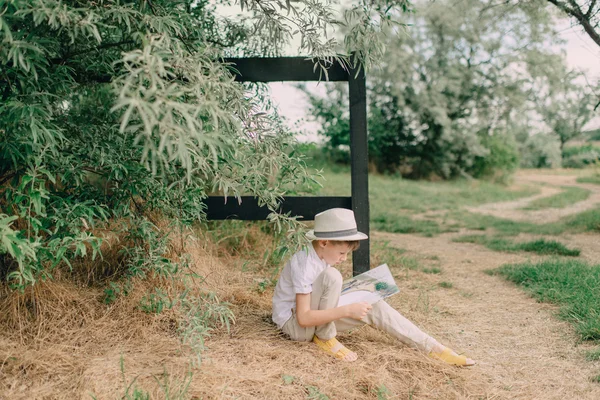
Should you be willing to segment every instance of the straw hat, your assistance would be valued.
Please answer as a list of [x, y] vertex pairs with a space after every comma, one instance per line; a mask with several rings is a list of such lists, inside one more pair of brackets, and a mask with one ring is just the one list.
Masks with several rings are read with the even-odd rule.
[[363, 240], [369, 237], [365, 234], [358, 231], [353, 211], [345, 208], [333, 208], [316, 214], [314, 219], [315, 223], [314, 230], [309, 231], [306, 235], [309, 240], [325, 240], [344, 241]]

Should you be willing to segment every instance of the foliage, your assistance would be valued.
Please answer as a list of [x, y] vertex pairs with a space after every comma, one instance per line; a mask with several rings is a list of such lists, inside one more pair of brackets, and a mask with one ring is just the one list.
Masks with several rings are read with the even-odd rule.
[[600, 340], [600, 295], [598, 291], [600, 287], [600, 265], [592, 266], [582, 262], [569, 260], [553, 260], [537, 263], [528, 263], [503, 266], [493, 271], [509, 280], [520, 285], [539, 301], [552, 303], [560, 306], [560, 316], [574, 325], [582, 340]]
[[533, 80], [532, 88], [536, 88], [533, 95], [537, 111], [550, 132], [557, 136], [563, 149], [565, 144], [572, 139], [583, 136], [583, 128], [593, 117], [593, 110], [597, 95], [594, 88], [587, 84], [581, 83], [586, 81], [585, 75], [579, 72], [567, 70], [566, 60], [561, 57], [548, 55], [543, 57], [538, 57], [531, 62], [529, 66], [530, 73]]
[[[325, 140], [325, 145], [322, 152], [327, 163], [334, 163], [350, 164], [350, 135], [349, 137], [350, 125], [349, 116], [348, 91], [345, 85], [335, 84], [335, 90], [330, 91], [328, 97], [321, 97], [308, 90], [305, 85], [300, 84], [298, 87], [306, 94], [311, 105], [309, 113], [311, 116], [320, 122], [321, 126], [319, 133], [323, 135]], [[371, 153], [372, 149], [370, 138], [373, 136], [369, 135], [369, 150]], [[368, 131], [372, 131], [372, 126], [370, 126]]]
[[512, 135], [508, 134], [495, 134], [481, 137], [482, 144], [490, 153], [482, 157], [481, 156], [475, 157], [473, 168], [473, 175], [477, 177], [490, 178], [496, 182], [506, 183], [514, 171], [518, 168], [520, 161], [520, 156], [517, 143]]
[[[203, 198], [212, 193], [230, 197], [252, 194], [272, 211], [269, 218], [277, 232], [291, 232], [291, 247], [303, 241], [296, 218], [276, 212], [285, 192], [312, 184], [301, 155], [294, 151], [295, 139], [282, 128], [265, 95], [264, 86], [235, 83], [230, 66], [221, 62], [224, 55], [276, 55], [294, 36], [300, 39], [300, 51], [310, 56], [324, 56], [316, 63], [325, 79], [330, 62], [371, 66], [383, 51], [379, 37], [381, 30], [391, 24], [388, 13], [407, 11], [409, 5], [403, 1], [385, 3], [360, 1], [338, 16], [330, 4], [308, 0], [293, 2], [242, 0], [239, 5], [252, 16], [243, 21], [219, 16], [209, 1], [121, 0], [80, 1], [32, 0], [0, 0], [0, 275], [21, 290], [39, 280], [52, 277], [53, 268], [64, 265], [74, 273], [72, 261], [86, 256], [101, 257], [103, 238], [118, 236], [122, 262], [97, 280], [108, 280], [120, 273], [127, 276], [168, 275], [176, 273], [179, 266], [168, 257], [168, 235], [205, 219]], [[321, 40], [342, 24], [349, 33], [342, 39]], [[156, 221], [163, 216], [173, 222], [166, 227]], [[108, 290], [117, 293], [117, 285]]]
[[[408, 35], [390, 38], [387, 42], [388, 55], [380, 70], [373, 71], [369, 76], [369, 148], [372, 163], [382, 172], [400, 172], [403, 176], [416, 178], [435, 176], [447, 178], [465, 175], [506, 177], [516, 167], [516, 142], [509, 134], [524, 129], [522, 115], [535, 114], [533, 91], [534, 77], [527, 68], [561, 56], [551, 53], [545, 43], [548, 37], [557, 38], [552, 18], [539, 1], [516, 4], [497, 4], [472, 0], [458, 3], [434, 2], [417, 2], [415, 15], [409, 21], [411, 27]], [[345, 104], [341, 100], [346, 96], [342, 88], [335, 88], [325, 99], [310, 94], [311, 110], [323, 127], [320, 132], [326, 139], [327, 151], [346, 151], [348, 118]], [[513, 74], [515, 68], [524, 73]]]
[[600, 47], [600, 5], [594, 0], [570, 0], [566, 1], [562, 0], [547, 0], [552, 4], [556, 6], [559, 10], [576, 21], [596, 44]]
[[596, 130], [592, 130], [585, 132], [584, 137], [589, 141], [600, 141], [600, 129], [594, 129]]
[[220, 301], [214, 292], [209, 292], [201, 296], [188, 296], [187, 292], [180, 294], [179, 305], [183, 313], [179, 326], [179, 330], [184, 344], [188, 345], [196, 355], [196, 364], [199, 365], [202, 359], [201, 354], [205, 349], [205, 339], [210, 336], [215, 327], [223, 327], [229, 332], [231, 324], [235, 323], [235, 317], [228, 304]]
[[563, 147], [563, 166], [569, 168], [584, 168], [590, 165], [593, 165], [599, 161], [600, 161], [600, 147], [589, 144], [579, 146], [567, 146]]
[[561, 151], [560, 142], [556, 135], [543, 133], [540, 133], [527, 137], [521, 146], [521, 167], [528, 168], [555, 168], [561, 166]]

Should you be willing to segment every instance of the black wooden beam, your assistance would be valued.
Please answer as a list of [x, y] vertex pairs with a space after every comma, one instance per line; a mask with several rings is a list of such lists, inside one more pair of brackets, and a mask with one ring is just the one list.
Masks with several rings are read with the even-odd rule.
[[[352, 206], [359, 231], [369, 235], [369, 201], [368, 178], [368, 157], [367, 122], [366, 82], [363, 69], [358, 73], [350, 70], [349, 81], [350, 135], [351, 167], [351, 184]], [[361, 242], [360, 248], [353, 253], [353, 274], [357, 275], [370, 269], [370, 239]]]
[[[224, 197], [220, 196], [210, 196], [203, 200], [206, 206], [207, 220], [225, 220], [229, 219], [244, 220], [266, 220], [270, 212], [266, 206], [259, 206], [257, 198], [250, 196], [242, 196], [240, 204], [235, 197], [228, 197], [226, 203]], [[291, 212], [293, 216], [301, 216], [300, 220], [314, 220], [314, 216], [318, 213], [328, 209], [338, 207], [352, 209], [352, 199], [349, 197], [336, 197], [332, 196], [322, 197], [310, 197], [290, 196], [284, 198], [280, 210], [284, 213]]]
[[[302, 216], [301, 220], [313, 220], [316, 214], [327, 209], [337, 207], [353, 209], [356, 218], [358, 229], [368, 235], [370, 233], [369, 224], [367, 114], [365, 71], [347, 70], [337, 63], [330, 66], [327, 71], [327, 77], [322, 73], [313, 60], [301, 57], [281, 57], [277, 58], [226, 58], [224, 62], [230, 62], [236, 81], [247, 82], [308, 81], [349, 81], [351, 163], [351, 197], [286, 197], [280, 211]], [[238, 204], [237, 198], [229, 198], [226, 204], [224, 198], [212, 196], [204, 200], [207, 207], [207, 220], [237, 219], [246, 220], [265, 220], [270, 212], [266, 207], [259, 207], [256, 199], [252, 197], [242, 197], [242, 203]], [[353, 255], [353, 274], [357, 275], [370, 269], [370, 240], [365, 240]]]
[[223, 61], [232, 63], [231, 67], [236, 77], [236, 81], [249, 82], [267, 82], [290, 81], [348, 81], [349, 77], [348, 72], [337, 62], [331, 65], [327, 70], [327, 76], [320, 72], [320, 67], [315, 68], [315, 62], [310, 59], [302, 57], [281, 57], [277, 58], [227, 58]]

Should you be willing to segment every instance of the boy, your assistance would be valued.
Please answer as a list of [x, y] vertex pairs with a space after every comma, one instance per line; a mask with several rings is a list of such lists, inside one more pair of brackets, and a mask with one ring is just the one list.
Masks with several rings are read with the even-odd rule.
[[275, 289], [273, 300], [273, 320], [292, 340], [316, 342], [317, 346], [336, 358], [345, 361], [356, 361], [357, 354], [349, 350], [335, 339], [338, 331], [345, 331], [366, 324], [374, 325], [390, 334], [409, 346], [422, 350], [432, 357], [454, 365], [463, 366], [474, 365], [473, 361], [450, 350], [422, 331], [390, 306], [383, 300], [371, 305], [365, 302], [351, 304], [337, 307], [343, 280], [339, 271], [333, 266], [346, 260], [348, 254], [359, 247], [359, 241], [369, 238], [365, 234], [358, 232], [353, 211], [341, 208], [334, 208], [315, 215], [315, 229], [308, 232], [307, 237], [312, 241], [307, 250], [302, 250], [293, 255], [284, 268]]

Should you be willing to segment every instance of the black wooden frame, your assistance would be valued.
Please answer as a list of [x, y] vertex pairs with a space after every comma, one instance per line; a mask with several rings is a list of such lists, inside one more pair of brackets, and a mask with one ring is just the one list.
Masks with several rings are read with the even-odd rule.
[[[368, 162], [366, 84], [363, 70], [345, 69], [340, 64], [333, 64], [327, 71], [327, 81], [347, 81], [349, 86], [350, 135], [351, 147], [351, 197], [285, 197], [280, 210], [286, 212], [291, 211], [293, 215], [300, 215], [302, 220], [313, 220], [316, 214], [327, 209], [337, 207], [350, 208], [354, 211], [359, 231], [369, 234]], [[282, 57], [280, 58], [234, 58], [226, 59], [234, 70], [236, 80], [243, 82], [313, 81], [325, 81], [325, 77], [310, 59], [299, 57]], [[265, 220], [269, 212], [268, 207], [259, 207], [257, 199], [250, 196], [243, 196], [240, 203], [233, 198], [225, 203], [222, 196], [210, 196], [205, 202], [207, 206], [207, 219], [212, 220], [237, 219], [242, 220]], [[370, 240], [364, 240], [353, 255], [353, 274], [357, 275], [370, 269]]]

